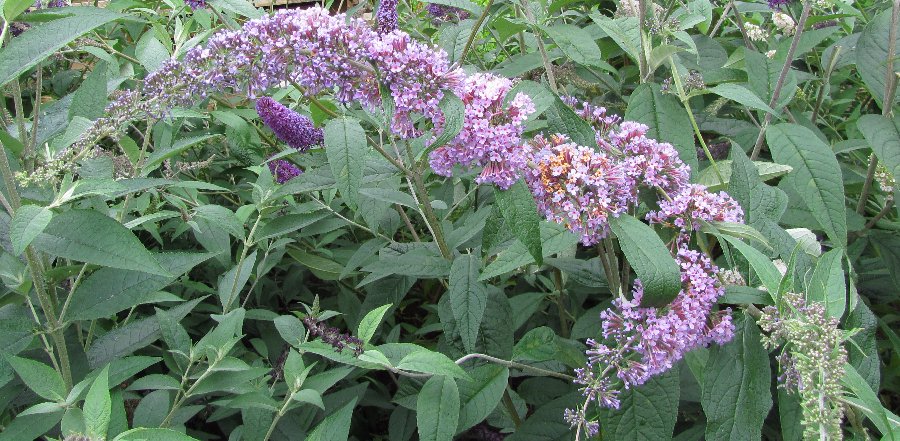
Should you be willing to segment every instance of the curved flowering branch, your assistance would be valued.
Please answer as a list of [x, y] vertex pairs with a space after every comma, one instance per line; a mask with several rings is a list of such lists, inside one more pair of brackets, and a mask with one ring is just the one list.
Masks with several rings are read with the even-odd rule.
[[[643, 289], [640, 279], [634, 282], [631, 299], [620, 297], [602, 315], [602, 340], [589, 340], [588, 364], [577, 372], [576, 382], [584, 386], [585, 405], [566, 414], [569, 422], [594, 433], [599, 426], [585, 417], [585, 407], [593, 401], [604, 407], [617, 407], [619, 389], [634, 387], [671, 368], [689, 350], [712, 343], [723, 344], [732, 338], [733, 328], [728, 311], [714, 311], [716, 300], [724, 293], [711, 258], [689, 248], [691, 234], [699, 228], [699, 220], [741, 222], [743, 215], [738, 204], [724, 193], [713, 194], [704, 187], [689, 184], [689, 170], [671, 145], [646, 137], [648, 127], [607, 114], [605, 109], [565, 99], [596, 130], [596, 146], [579, 146], [562, 135], [537, 136], [529, 142], [522, 141], [525, 120], [534, 112], [534, 104], [525, 93], [507, 98], [514, 82], [486, 73], [467, 75], [449, 63], [445, 52], [414, 40], [403, 31], [384, 29], [380, 33], [361, 20], [314, 9], [284, 11], [246, 23], [240, 30], [215, 33], [205, 46], [193, 47], [182, 60], [171, 60], [146, 79], [140, 91], [123, 92], [108, 108], [109, 115], [97, 123], [81, 143], [94, 143], [92, 137], [114, 135], [121, 124], [136, 118], [161, 117], [174, 107], [192, 105], [213, 93], [236, 92], [255, 98], [270, 88], [292, 83], [310, 97], [328, 92], [338, 101], [376, 109], [381, 107], [384, 90], [395, 103], [390, 130], [402, 139], [422, 135], [426, 127], [413, 121], [419, 115], [438, 133], [446, 122], [439, 104], [449, 90], [464, 103], [464, 123], [459, 135], [430, 153], [430, 165], [438, 175], [450, 176], [455, 166], [482, 168], [475, 182], [506, 188], [524, 177], [546, 219], [565, 225], [587, 245], [599, 243], [609, 235], [608, 219], [636, 209], [641, 190], [660, 197], [658, 210], [648, 213], [646, 221], [676, 230], [671, 250], [681, 269], [682, 289], [670, 305], [660, 308], [640, 308]], [[267, 97], [256, 101], [260, 116], [282, 141], [300, 150], [322, 141], [310, 123]], [[275, 160], [268, 164], [280, 182], [301, 172], [289, 162]], [[425, 188], [417, 174], [417, 192]]]
[[578, 236], [585, 245], [597, 244], [609, 234], [608, 218], [635, 210], [641, 189], [649, 190], [649, 195], [660, 195], [659, 210], [651, 211], [646, 217], [649, 222], [676, 229], [672, 253], [681, 270], [682, 289], [672, 302], [664, 308], [639, 307], [645, 291], [640, 280], [634, 282], [631, 299], [621, 297], [613, 301], [613, 307], [602, 312], [602, 340], [588, 339], [588, 365], [576, 370], [576, 382], [581, 385], [586, 400], [580, 408], [567, 410], [565, 417], [570, 424], [592, 436], [599, 431], [599, 424], [587, 417], [587, 407], [592, 401], [603, 407], [618, 408], [620, 390], [640, 385], [652, 377], [668, 370], [690, 350], [713, 343], [724, 344], [733, 337], [733, 325], [728, 311], [714, 311], [716, 300], [725, 293], [716, 275], [719, 270], [705, 254], [689, 249], [690, 234], [700, 228], [699, 220], [741, 222], [744, 215], [738, 203], [724, 193], [713, 194], [703, 186], [689, 184], [689, 168], [680, 159], [672, 145], [646, 137], [647, 126], [633, 122], [620, 122], [618, 117], [607, 115], [605, 109], [585, 103], [579, 105], [571, 97], [567, 101], [579, 115], [595, 127], [597, 147], [579, 146], [561, 135], [551, 136], [549, 140], [539, 135], [531, 143], [530, 169], [526, 174], [526, 181], [537, 199], [539, 210], [550, 220], [564, 225]]

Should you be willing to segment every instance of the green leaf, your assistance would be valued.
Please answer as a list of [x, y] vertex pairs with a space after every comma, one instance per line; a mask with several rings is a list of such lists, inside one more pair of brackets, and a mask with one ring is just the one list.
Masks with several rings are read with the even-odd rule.
[[846, 213], [843, 182], [841, 168], [831, 148], [826, 145], [809, 129], [795, 124], [784, 123], [772, 126], [765, 134], [769, 147], [776, 162], [787, 164], [795, 168], [787, 177], [804, 200], [815, 218], [836, 246], [847, 247], [847, 236]]
[[[713, 167], [708, 167], [702, 170], [697, 177], [696, 183], [706, 186], [711, 191], [717, 191], [726, 189], [731, 190], [731, 186], [727, 186], [731, 180], [733, 164], [733, 160], [722, 160], [717, 162], [718, 167], [726, 186], [721, 185]], [[793, 168], [789, 166], [765, 161], [753, 161], [749, 163], [756, 167], [754, 171], [762, 181], [767, 181], [784, 175], [791, 172]]]
[[144, 176], [155, 169], [166, 160], [179, 155], [195, 145], [203, 143], [215, 138], [222, 136], [218, 134], [208, 134], [204, 135], [192, 136], [181, 138], [176, 141], [169, 147], [155, 150], [150, 154], [144, 167]]
[[738, 103], [751, 108], [768, 112], [774, 115], [777, 113], [757, 96], [747, 88], [737, 84], [731, 83], [723, 83], [707, 89], [710, 92], [720, 96], [734, 101]]
[[782, 276], [769, 258], [756, 249], [736, 238], [724, 235], [720, 237], [736, 248], [747, 260], [756, 273], [763, 285], [773, 298], [779, 292], [778, 290]]
[[[891, 18], [891, 8], [882, 11], [871, 20], [859, 36], [854, 53], [856, 57], [856, 66], [865, 85], [880, 107], [885, 107], [882, 103], [885, 97], [885, 85], [890, 38]], [[900, 68], [900, 64], [895, 61], [893, 65], [895, 72]], [[900, 41], [900, 34], [897, 39]]]
[[462, 129], [465, 117], [465, 106], [459, 98], [449, 90], [445, 90], [444, 95], [439, 104], [439, 106], [444, 117], [444, 127], [432, 143], [428, 145], [427, 149], [423, 151], [423, 154], [429, 152], [442, 146], [457, 136]]
[[542, 326], [530, 330], [517, 342], [513, 350], [513, 361], [520, 361], [524, 360], [540, 362], [554, 359], [558, 351], [557, 336], [553, 330], [546, 326]]
[[38, 25], [16, 38], [11, 40], [7, 46], [0, 50], [0, 86], [6, 85], [10, 81], [27, 71], [61, 48], [97, 27], [126, 16], [108, 9], [101, 9], [83, 6], [62, 8], [52, 12], [43, 12], [48, 16], [57, 14], [60, 18]]
[[281, 336], [286, 342], [295, 347], [299, 345], [304, 339], [306, 330], [300, 319], [293, 315], [283, 315], [274, 319], [273, 323]]
[[155, 259], [134, 234], [120, 223], [98, 211], [90, 210], [73, 209], [54, 216], [44, 231], [35, 238], [33, 244], [36, 249], [60, 257], [113, 268], [138, 271], [165, 276], [170, 275]]
[[584, 29], [575, 25], [567, 24], [557, 24], [552, 26], [542, 27], [547, 34], [572, 61], [583, 65], [597, 67], [603, 67], [606, 63], [602, 60], [600, 49], [589, 33]]
[[[775, 58], [770, 58], [763, 54], [752, 50], [744, 50], [745, 63], [750, 90], [765, 103], [770, 102], [779, 79], [781, 71], [785, 63], [786, 51], [777, 51]], [[792, 100], [797, 88], [797, 75], [790, 69], [782, 87], [779, 99], [774, 109], [780, 109]]]
[[475, 255], [467, 254], [458, 256], [453, 262], [450, 271], [448, 293], [450, 306], [457, 323], [457, 328], [464, 347], [467, 352], [475, 352], [475, 346], [487, 302], [487, 292], [485, 287], [478, 279], [480, 274], [481, 262]]
[[453, 378], [441, 375], [431, 377], [422, 388], [418, 395], [416, 406], [418, 432], [420, 441], [452, 441], [459, 421], [460, 405], [460, 398], [457, 386]]
[[368, 344], [374, 335], [385, 314], [392, 304], [386, 304], [375, 309], [366, 314], [360, 322], [358, 328], [357, 337], [361, 339], [364, 344]]
[[18, 441], [38, 439], [59, 423], [65, 413], [59, 410], [58, 412], [33, 414], [15, 417], [4, 429], [0, 434], [0, 441]]
[[661, 307], [669, 303], [678, 293], [681, 289], [681, 278], [679, 266], [674, 260], [663, 242], [652, 228], [635, 218], [627, 214], [623, 214], [617, 217], [610, 218], [610, 227], [617, 237], [623, 252], [643, 284], [645, 294], [641, 302], [643, 307]]
[[482, 14], [483, 9], [475, 3], [468, 0], [436, 0], [429, 3], [450, 6], [456, 8], [462, 9], [469, 12], [474, 16], [478, 16]]
[[843, 254], [841, 249], [834, 249], [820, 256], [807, 288], [807, 300], [821, 303], [825, 306], [828, 316], [840, 319], [846, 310], [847, 292], [842, 262]]
[[760, 440], [763, 423], [772, 405], [771, 390], [771, 376], [768, 353], [760, 341], [760, 332], [754, 321], [746, 316], [741, 316], [735, 320], [735, 335], [733, 340], [724, 346], [713, 345], [710, 349], [710, 355], [706, 366], [702, 388], [701, 403], [707, 419], [706, 440]]
[[851, 337], [852, 343], [847, 345], [849, 362], [865, 380], [872, 390], [880, 390], [881, 374], [881, 362], [878, 351], [877, 327], [878, 319], [867, 305], [861, 301], [857, 301], [855, 307], [847, 316], [841, 329], [856, 330], [855, 334]]
[[[495, 260], [485, 267], [479, 279], [481, 281], [509, 272], [521, 267], [536, 262], [521, 242], [516, 241], [513, 245], [500, 253]], [[544, 258], [574, 248], [578, 242], [576, 236], [559, 224], [547, 222], [541, 222], [540, 227], [542, 242], [542, 249]]]
[[469, 36], [472, 33], [475, 21], [471, 19], [466, 19], [454, 24], [452, 23], [445, 26], [441, 29], [438, 39], [438, 44], [448, 55], [448, 62], [453, 63], [458, 63]]
[[671, 439], [678, 413], [680, 389], [679, 380], [679, 369], [676, 367], [661, 375], [653, 377], [644, 384], [622, 392], [619, 397], [621, 404], [618, 410], [603, 410], [601, 414], [601, 428], [605, 438], [613, 439], [618, 441], [635, 440], [662, 440]]
[[210, 0], [209, 4], [251, 19], [256, 19], [262, 17], [264, 14], [254, 6], [254, 4], [246, 0]]
[[888, 118], [880, 115], [862, 115], [857, 122], [857, 126], [872, 148], [877, 157], [892, 174], [894, 176], [900, 176], [900, 115], [895, 115], [893, 119]]
[[890, 413], [881, 403], [877, 395], [851, 364], [844, 364], [844, 375], [841, 381], [843, 385], [849, 388], [852, 392], [864, 405], [861, 409], [863, 412], [885, 437], [882, 439], [888, 439], [893, 440], [897, 438], [893, 435], [900, 424], [891, 421]]
[[32, 205], [23, 205], [13, 214], [9, 229], [9, 235], [11, 243], [13, 247], [13, 253], [17, 256], [21, 255], [28, 246], [49, 224], [53, 216], [53, 212], [49, 208]]
[[701, 230], [710, 234], [725, 235], [742, 239], [752, 240], [768, 250], [773, 250], [766, 239], [761, 233], [751, 226], [745, 224], [729, 222], [717, 221], [708, 222], [700, 219]]
[[25, 12], [28, 8], [34, 4], [34, 2], [29, 0], [6, 0], [2, 2], [2, 15], [5, 19], [6, 22], [11, 22], [17, 18], [21, 13]]
[[97, 439], [104, 439], [106, 438], [111, 418], [111, 408], [112, 404], [109, 389], [109, 385], [108, 366], [102, 370], [94, 381], [86, 397], [83, 409], [84, 421], [88, 436]]
[[354, 205], [358, 199], [357, 195], [362, 180], [364, 167], [368, 150], [365, 133], [358, 120], [347, 118], [329, 120], [324, 129], [325, 151], [337, 188], [341, 195], [349, 204]]
[[495, 188], [494, 192], [498, 207], [508, 227], [516, 238], [525, 245], [529, 252], [538, 264], [542, 263], [543, 257], [539, 223], [540, 219], [534, 197], [529, 190], [524, 181], [520, 180], [506, 190], [500, 190]]
[[572, 408], [583, 402], [584, 398], [580, 392], [573, 392], [542, 405], [533, 412], [514, 433], [507, 437], [505, 441], [558, 441], [574, 439], [574, 435], [569, 424], [561, 417], [566, 409]]
[[302, 229], [331, 215], [325, 210], [311, 213], [291, 214], [276, 217], [260, 227], [255, 236], [255, 240], [259, 242], [286, 235], [297, 230]]
[[90, 274], [73, 292], [67, 316], [74, 320], [90, 320], [108, 317], [116, 313], [144, 303], [147, 298], [175, 281], [177, 277], [188, 271], [213, 256], [207, 253], [174, 253], [162, 253], [155, 255], [156, 259], [171, 276], [160, 276], [137, 271], [102, 268]]
[[594, 12], [589, 15], [593, 21], [621, 48], [625, 51], [634, 62], [637, 63], [641, 48], [640, 25], [639, 20], [635, 17], [625, 17], [616, 19], [612, 19], [598, 12]]
[[398, 204], [415, 209], [419, 208], [412, 196], [408, 193], [399, 190], [386, 188], [364, 188], [359, 191], [360, 194], [370, 197], [374, 199], [392, 204]]
[[491, 364], [485, 364], [468, 371], [473, 380], [459, 380], [457, 384], [459, 389], [460, 401], [459, 422], [456, 428], [456, 433], [460, 433], [483, 421], [498, 405], [506, 389], [509, 376], [509, 369], [505, 367]]
[[353, 412], [358, 398], [353, 398], [343, 406], [329, 415], [306, 437], [306, 441], [347, 441]]
[[457, 365], [449, 358], [445, 355], [441, 353], [428, 350], [422, 350], [413, 352], [402, 358], [396, 367], [401, 370], [416, 372], [426, 373], [438, 376], [446, 376], [463, 379], [469, 379], [469, 377], [462, 368]]
[[649, 126], [647, 137], [666, 141], [671, 143], [679, 153], [680, 158], [694, 170], [699, 169], [693, 132], [690, 130], [691, 124], [689, 117], [680, 101], [674, 95], [662, 93], [658, 84], [642, 84], [637, 86], [629, 99], [627, 109], [624, 116], [626, 120], [639, 122]]
[[550, 133], [557, 133], [566, 135], [574, 142], [579, 145], [586, 146], [596, 146], [595, 133], [594, 129], [590, 125], [574, 112], [575, 111], [556, 96], [553, 105], [549, 106], [545, 113], [548, 126]]
[[[120, 359], [156, 341], [161, 335], [159, 320], [155, 317], [151, 316], [130, 322], [106, 333], [95, 339], [93, 343], [87, 351], [87, 359], [90, 367], [96, 368]], [[174, 307], [167, 311], [174, 321], [178, 321], [182, 319], [206, 297], [197, 298]]]
[[194, 216], [201, 218], [206, 219], [231, 235], [239, 239], [244, 239], [244, 228], [242, 222], [237, 217], [233, 211], [220, 205], [209, 204], [199, 206], [194, 209]]
[[528, 80], [522, 80], [517, 82], [507, 94], [504, 101], [504, 105], [508, 105], [520, 92], [530, 97], [535, 107], [535, 112], [529, 116], [529, 120], [536, 118], [542, 114], [550, 106], [554, 105], [556, 98], [552, 91], [542, 84]]
[[107, 67], [106, 63], [98, 63], [84, 81], [74, 93], [70, 107], [68, 112], [70, 121], [74, 116], [79, 116], [90, 120], [94, 120], [104, 116], [105, 110], [107, 103]]
[[200, 441], [195, 438], [171, 429], [157, 428], [136, 428], [122, 433], [115, 437], [113, 441], [194, 441]]
[[42, 363], [29, 359], [13, 356], [9, 356], [5, 358], [25, 384], [37, 395], [47, 400], [54, 401], [64, 401], [66, 394], [65, 385], [61, 376], [52, 368]]
[[235, 264], [230, 270], [223, 275], [219, 283], [218, 290], [219, 298], [225, 310], [229, 310], [231, 306], [238, 298], [240, 293], [243, 289], [250, 277], [256, 261], [257, 252], [255, 251], [245, 258], [243, 262]]

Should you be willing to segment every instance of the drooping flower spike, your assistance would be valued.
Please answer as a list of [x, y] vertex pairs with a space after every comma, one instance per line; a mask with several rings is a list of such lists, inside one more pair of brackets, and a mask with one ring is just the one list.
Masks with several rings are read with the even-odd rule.
[[[508, 80], [487, 74], [468, 78], [460, 68], [451, 66], [444, 50], [413, 40], [407, 33], [397, 30], [382, 35], [375, 31], [364, 20], [333, 14], [318, 6], [310, 9], [277, 11], [274, 15], [248, 21], [239, 30], [226, 30], [215, 33], [206, 44], [189, 50], [182, 60], [171, 59], [147, 78], [139, 90], [122, 93], [107, 109], [107, 115], [92, 126], [71, 149], [77, 151], [92, 147], [97, 139], [116, 134], [125, 122], [148, 117], [162, 118], [174, 107], [192, 105], [213, 93], [236, 92], [255, 97], [271, 87], [295, 83], [309, 96], [327, 92], [342, 103], [356, 102], [373, 109], [381, 105], [379, 82], [390, 93], [395, 105], [391, 128], [395, 134], [407, 138], [422, 135], [413, 123], [412, 115], [422, 115], [439, 133], [445, 121], [439, 103], [447, 90], [467, 99], [466, 128], [450, 145], [456, 148], [476, 142], [474, 155], [465, 154], [458, 162], [488, 168], [481, 181], [507, 186], [516, 180], [524, 158], [519, 152], [521, 125], [534, 106], [526, 95], [518, 96], [508, 111], [502, 101], [511, 84]], [[505, 151], [516, 154], [510, 163], [502, 158]]]
[[314, 127], [312, 120], [286, 107], [269, 97], [262, 97], [256, 101], [256, 110], [263, 122], [275, 133], [276, 137], [298, 151], [305, 151], [313, 146], [321, 144], [324, 140], [324, 135], [321, 129]]
[[376, 15], [376, 21], [377, 31], [382, 34], [386, 34], [398, 29], [398, 0], [380, 0]]

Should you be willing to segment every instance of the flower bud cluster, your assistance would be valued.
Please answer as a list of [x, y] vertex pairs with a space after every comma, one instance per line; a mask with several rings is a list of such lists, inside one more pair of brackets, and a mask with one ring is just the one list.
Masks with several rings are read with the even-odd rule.
[[838, 319], [829, 317], [822, 303], [807, 301], [802, 293], [785, 293], [782, 298], [783, 304], [781, 308], [770, 306], [764, 308], [758, 323], [767, 334], [762, 340], [764, 345], [771, 350], [781, 348], [781, 354], [777, 357], [781, 373], [779, 377], [780, 386], [793, 393], [799, 394], [802, 408], [802, 421], [805, 437], [811, 439], [842, 439], [842, 431], [840, 426], [843, 416], [843, 408], [840, 400], [842, 393], [840, 382], [847, 359], [847, 352], [843, 345], [845, 334], [839, 327]]

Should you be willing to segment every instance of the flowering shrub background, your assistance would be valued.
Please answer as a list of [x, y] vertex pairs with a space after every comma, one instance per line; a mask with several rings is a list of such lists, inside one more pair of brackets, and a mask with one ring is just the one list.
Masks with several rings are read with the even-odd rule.
[[900, 263], [895, 174], [900, 172], [900, 123], [896, 111], [898, 2], [791, 1], [723, 2], [440, 0], [257, 8], [243, 0], [112, 1], [103, 8], [9, 0], [2, 3], [0, 154], [0, 440], [385, 440], [900, 439], [897, 316]]

